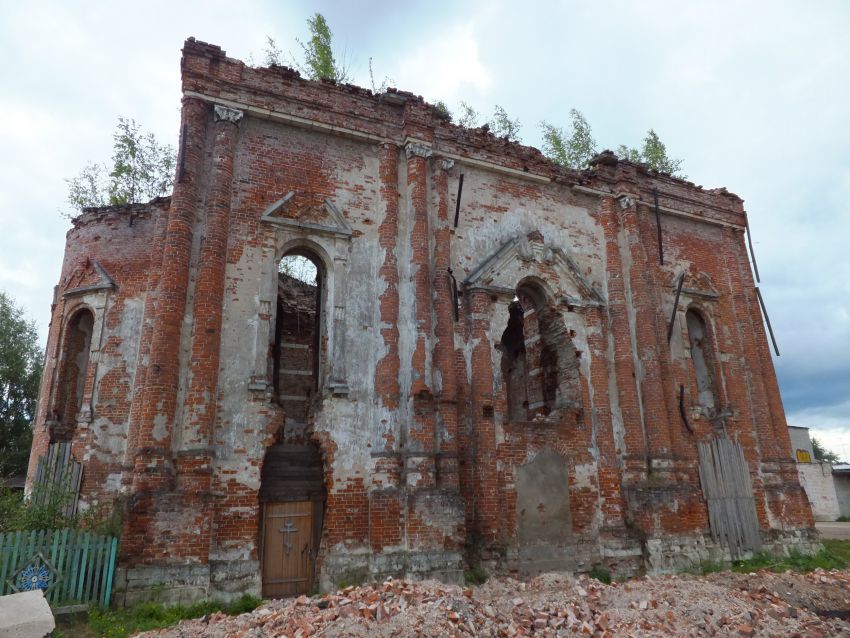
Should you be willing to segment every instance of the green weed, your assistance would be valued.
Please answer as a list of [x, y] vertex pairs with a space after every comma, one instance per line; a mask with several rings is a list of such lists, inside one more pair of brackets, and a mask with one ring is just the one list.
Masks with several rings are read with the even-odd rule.
[[223, 603], [219, 601], [203, 601], [189, 605], [166, 606], [160, 603], [149, 602], [140, 604], [130, 609], [120, 610], [104, 610], [93, 606], [89, 612], [89, 627], [101, 638], [125, 638], [137, 632], [167, 627], [186, 619], [197, 618], [220, 611], [230, 615], [236, 615], [252, 611], [262, 602], [259, 598], [246, 594], [231, 603]]
[[476, 566], [464, 571], [464, 579], [466, 584], [478, 586], [484, 584], [488, 578], [488, 574], [483, 568]]
[[588, 574], [590, 577], [595, 579], [605, 584], [611, 584], [612, 580], [611, 572], [606, 568], [602, 566], [597, 565], [592, 568]]
[[797, 551], [792, 551], [786, 556], [777, 556], [765, 553], [758, 554], [750, 559], [734, 561], [732, 567], [733, 571], [746, 573], [766, 569], [776, 572], [791, 570], [799, 572], [808, 572], [819, 568], [826, 569], [842, 569], [847, 567], [850, 557], [850, 541], [838, 541], [848, 544], [844, 547], [835, 546], [839, 553], [833, 551], [825, 540], [825, 548], [816, 554], [804, 554]]

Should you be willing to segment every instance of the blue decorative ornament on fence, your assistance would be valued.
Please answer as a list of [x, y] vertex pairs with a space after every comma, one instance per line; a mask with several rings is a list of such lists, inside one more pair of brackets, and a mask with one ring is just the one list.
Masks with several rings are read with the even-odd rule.
[[39, 552], [31, 556], [14, 575], [11, 579], [9, 583], [15, 591], [31, 591], [39, 589], [46, 593], [54, 585], [60, 580], [59, 575], [43, 554]]
[[29, 565], [19, 574], [18, 587], [19, 591], [31, 591], [37, 589], [45, 590], [49, 587], [51, 579], [51, 574], [46, 565]]

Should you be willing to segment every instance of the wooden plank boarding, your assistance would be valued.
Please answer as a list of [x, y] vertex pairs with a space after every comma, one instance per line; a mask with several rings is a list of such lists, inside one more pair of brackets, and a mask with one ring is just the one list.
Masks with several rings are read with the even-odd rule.
[[49, 501], [57, 491], [68, 496], [64, 506], [64, 515], [72, 518], [76, 512], [82, 473], [82, 465], [73, 459], [71, 443], [54, 443], [49, 446], [45, 454], [39, 459], [34, 484], [33, 498], [36, 503], [43, 504]]
[[728, 547], [732, 558], [737, 559], [746, 551], [758, 552], [761, 548], [761, 537], [750, 475], [741, 444], [724, 437], [698, 443], [699, 459], [699, 471], [703, 492], [708, 503], [710, 528], [713, 540]]

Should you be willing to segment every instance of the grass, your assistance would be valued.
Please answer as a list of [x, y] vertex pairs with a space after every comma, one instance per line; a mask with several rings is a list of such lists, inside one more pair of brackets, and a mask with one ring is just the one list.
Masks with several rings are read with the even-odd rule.
[[760, 553], [749, 559], [734, 561], [730, 566], [722, 562], [707, 560], [697, 563], [683, 571], [697, 575], [704, 575], [724, 571], [730, 569], [735, 572], [746, 573], [767, 569], [776, 572], [783, 572], [789, 570], [800, 572], [808, 572], [819, 568], [826, 569], [844, 569], [850, 565], [850, 541], [827, 539], [822, 541], [824, 549], [813, 555], [803, 554], [793, 550], [786, 556], [782, 556], [765, 553]]
[[[732, 571], [746, 573], [764, 569], [768, 569], [775, 572], [783, 572], [789, 570], [800, 572], [808, 572], [819, 568], [826, 569], [840, 569], [848, 567], [848, 560], [827, 547], [825, 542], [825, 548], [816, 554], [808, 555], [793, 550], [786, 556], [776, 556], [764, 553], [757, 554], [753, 558], [733, 562]], [[837, 541], [845, 543], [849, 547], [842, 547], [839, 552], [850, 552], [850, 541]]]
[[60, 625], [54, 635], [59, 638], [74, 637], [124, 638], [138, 632], [171, 626], [185, 619], [197, 618], [220, 611], [230, 615], [236, 615], [252, 611], [263, 601], [255, 597], [247, 594], [229, 604], [218, 601], [204, 601], [188, 605], [166, 606], [160, 603], [142, 603], [130, 609], [108, 610], [92, 607], [89, 612], [87, 623], [76, 622], [64, 626]]
[[597, 565], [592, 568], [589, 573], [588, 572], [589, 577], [593, 578], [605, 584], [611, 584], [612, 580], [611, 572], [607, 568]]
[[473, 585], [478, 586], [484, 584], [488, 578], [488, 574], [483, 568], [476, 566], [464, 571], [464, 577], [466, 585]]

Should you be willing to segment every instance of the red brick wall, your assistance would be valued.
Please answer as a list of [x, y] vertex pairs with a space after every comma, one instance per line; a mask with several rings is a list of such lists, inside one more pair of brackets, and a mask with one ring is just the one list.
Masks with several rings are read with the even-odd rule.
[[[81, 303], [98, 304], [88, 395], [93, 398], [91, 425], [78, 430], [75, 446], [87, 464], [84, 492], [91, 498], [131, 494], [124, 546], [126, 565], [259, 559], [259, 480], [264, 454], [290, 412], [273, 398], [272, 363], [279, 259], [287, 252], [308, 253], [321, 262], [318, 393], [305, 437], [318, 445], [324, 458], [327, 496], [319, 561], [329, 571], [358, 556], [412, 552], [458, 556], [466, 540], [491, 557], [512, 557], [517, 541], [516, 471], [546, 449], [559, 453], [569, 469], [570, 542], [598, 558], [605, 543], [708, 533], [708, 521], [697, 470], [697, 442], [724, 433], [742, 443], [751, 474], [760, 524], [764, 530], [809, 528], [813, 521], [793, 469], [784, 416], [743, 242], [743, 202], [724, 190], [708, 190], [602, 154], [591, 171], [569, 171], [550, 164], [538, 151], [453, 125], [413, 94], [397, 92], [379, 98], [360, 88], [303, 80], [287, 69], [254, 69], [226, 57], [220, 48], [189, 40], [183, 56], [185, 167], [170, 202], [126, 210], [87, 212], [70, 233], [51, 328], [39, 426], [50, 422], [65, 322]], [[499, 345], [515, 290], [530, 281], [542, 300], [526, 315], [527, 399], [545, 404], [519, 419], [509, 413]], [[699, 406], [685, 320], [688, 307], [698, 308], [707, 322], [719, 410], [708, 414]], [[93, 281], [90, 262], [98, 260], [116, 281], [113, 291], [62, 298], [64, 291]], [[656, 188], [661, 205], [662, 265], [652, 202]], [[233, 121], [213, 112], [213, 101], [242, 111]], [[457, 227], [453, 220], [461, 175], [465, 180]], [[684, 273], [683, 294], [674, 314], [675, 282]], [[37, 428], [33, 459], [47, 442]], [[457, 318], [450, 269], [458, 286]]]

